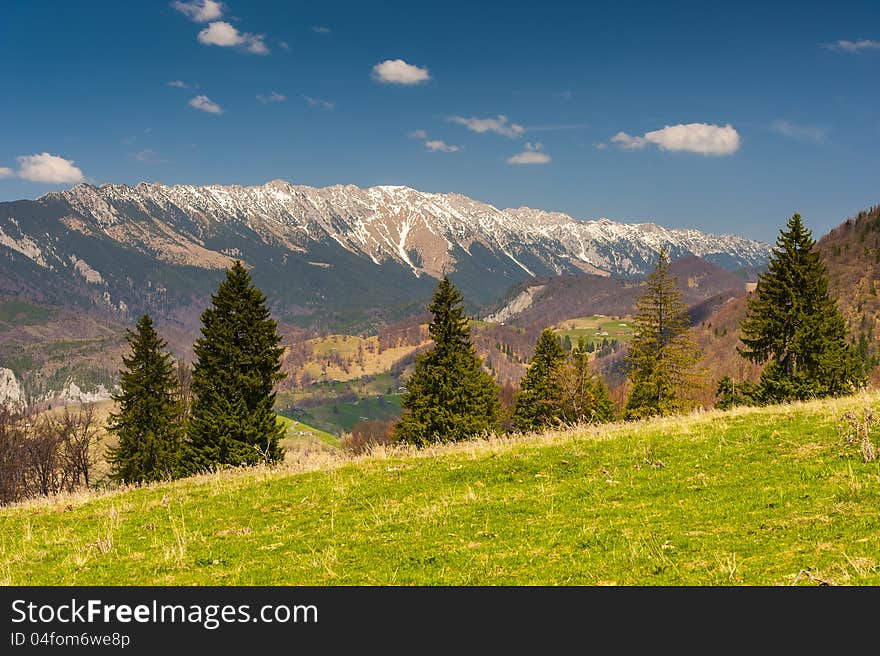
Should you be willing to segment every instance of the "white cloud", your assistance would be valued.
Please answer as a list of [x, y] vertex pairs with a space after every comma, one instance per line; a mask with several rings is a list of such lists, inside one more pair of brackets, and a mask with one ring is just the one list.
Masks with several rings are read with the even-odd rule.
[[197, 34], [197, 40], [201, 43], [207, 45], [214, 45], [222, 47], [230, 47], [241, 46], [249, 53], [264, 55], [269, 54], [269, 50], [265, 43], [263, 35], [239, 32], [237, 28], [225, 21], [216, 21], [211, 23]]
[[800, 125], [784, 120], [778, 120], [771, 125], [771, 129], [784, 136], [797, 140], [815, 143], [824, 143], [827, 132], [825, 128], [809, 125]]
[[229, 23], [224, 21], [219, 21], [208, 24], [210, 25], [199, 32], [197, 38], [202, 43], [208, 45], [214, 45], [226, 47], [240, 45], [244, 42], [243, 37], [236, 28]]
[[275, 91], [271, 91], [268, 95], [261, 95], [259, 94], [255, 97], [263, 104], [283, 102], [287, 100], [286, 96]]
[[598, 142], [594, 144], [594, 147], [598, 150], [603, 150], [607, 149], [607, 143], [603, 142]]
[[310, 107], [318, 108], [326, 110], [331, 111], [335, 109], [336, 103], [333, 101], [325, 100], [308, 96], [309, 95], [302, 95], [303, 98], [307, 103]]
[[15, 177], [15, 172], [11, 168], [5, 167], [0, 167], [0, 179], [7, 178]]
[[508, 164], [520, 165], [531, 164], [546, 164], [551, 161], [551, 157], [545, 153], [539, 151], [543, 150], [543, 143], [525, 143], [525, 151], [511, 157], [506, 160]]
[[624, 149], [639, 149], [648, 145], [648, 141], [643, 137], [636, 137], [622, 131], [621, 131], [611, 137], [610, 141], [615, 144]]
[[147, 164], [156, 164], [165, 163], [166, 161], [158, 156], [158, 153], [154, 150], [150, 148], [145, 149], [134, 153], [130, 153], [129, 156], [136, 161]]
[[188, 104], [192, 107], [211, 114], [223, 114], [223, 109], [206, 95], [200, 95], [191, 99]]
[[264, 41], [264, 35], [257, 35], [245, 34], [246, 41], [246, 45], [245, 47], [247, 51], [253, 54], [268, 55], [270, 52]]
[[178, 88], [187, 89], [194, 88], [194, 85], [187, 84], [181, 80], [168, 81], [167, 86]]
[[76, 183], [84, 181], [84, 176], [81, 170], [75, 166], [73, 161], [45, 152], [44, 153], [17, 157], [19, 169], [15, 175], [20, 178], [34, 182], [53, 183]]
[[429, 140], [424, 142], [424, 145], [426, 149], [432, 152], [456, 152], [462, 149], [460, 146], [446, 144], [443, 140]]
[[331, 32], [331, 29], [327, 27], [323, 26], [314, 26], [310, 28], [313, 32], [321, 34], [327, 34]]
[[448, 144], [442, 140], [434, 139], [429, 139], [429, 135], [427, 131], [423, 129], [418, 129], [408, 133], [407, 136], [411, 139], [419, 140], [423, 142], [424, 147], [431, 152], [457, 152], [463, 149], [461, 146]]
[[408, 85], [418, 84], [431, 79], [428, 69], [412, 65], [401, 59], [394, 60], [386, 60], [375, 65], [372, 70], [373, 78], [381, 82]]
[[282, 49], [286, 50], [290, 50], [290, 45], [285, 41], [279, 41], [279, 45]]
[[460, 117], [456, 116], [448, 119], [451, 122], [463, 125], [473, 132], [481, 133], [492, 132], [512, 138], [521, 136], [526, 130], [523, 126], [513, 123], [508, 123], [508, 118], [504, 115], [499, 115], [494, 118]]
[[667, 126], [659, 130], [648, 132], [642, 136], [634, 136], [624, 132], [619, 132], [610, 139], [622, 149], [640, 149], [652, 144], [657, 145], [661, 150], [674, 151], [684, 151], [717, 156], [730, 155], [738, 150], [740, 143], [739, 133], [729, 124], [722, 127], [712, 124], [696, 123]]
[[822, 44], [826, 49], [837, 51], [842, 51], [855, 54], [863, 51], [880, 49], [880, 41], [870, 40], [866, 39], [856, 41], [842, 40], [832, 43], [826, 44]]
[[176, 0], [170, 4], [176, 10], [183, 14], [195, 22], [206, 22], [218, 19], [223, 15], [223, 7], [222, 3], [211, 0], [196, 0], [184, 1]]

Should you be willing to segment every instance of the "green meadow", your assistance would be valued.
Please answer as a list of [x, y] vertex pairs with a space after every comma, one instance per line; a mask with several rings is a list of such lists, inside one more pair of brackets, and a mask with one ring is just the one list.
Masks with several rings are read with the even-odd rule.
[[203, 585], [248, 584], [363, 585], [367, 584], [438, 585], [558, 584], [563, 585], [880, 585], [880, 461], [867, 462], [838, 432], [841, 414], [879, 407], [880, 394], [874, 392], [848, 398], [755, 409], [737, 409], [600, 427], [580, 427], [537, 435], [479, 440], [424, 449], [387, 448], [353, 459], [336, 450], [306, 453], [279, 469], [229, 471], [140, 488], [35, 501], [0, 510], [0, 582], [15, 585]]

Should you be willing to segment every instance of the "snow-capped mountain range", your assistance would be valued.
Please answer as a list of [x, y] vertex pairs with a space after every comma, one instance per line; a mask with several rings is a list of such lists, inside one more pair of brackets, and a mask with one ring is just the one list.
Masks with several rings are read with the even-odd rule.
[[155, 223], [157, 245], [169, 246], [167, 227], [180, 228], [177, 243], [187, 248], [179, 252], [155, 250], [159, 259], [209, 267], [225, 263], [225, 257], [203, 247], [212, 223], [246, 226], [267, 242], [285, 246], [292, 252], [308, 251], [308, 243], [331, 239], [350, 252], [369, 258], [374, 264], [390, 259], [409, 268], [413, 274], [437, 277], [454, 270], [456, 245], [467, 252], [475, 242], [508, 258], [530, 276], [536, 273], [522, 260], [537, 261], [555, 274], [578, 269], [586, 272], [631, 275], [642, 273], [661, 247], [739, 266], [754, 266], [766, 261], [768, 245], [733, 235], [709, 235], [696, 230], [669, 230], [653, 224], [623, 224], [604, 219], [580, 222], [567, 215], [522, 207], [502, 210], [457, 194], [424, 193], [404, 186], [382, 186], [363, 189], [351, 185], [314, 188], [276, 180], [261, 186], [167, 186], [159, 184], [107, 185], [97, 188], [83, 184], [53, 196], [68, 202], [77, 215], [90, 219], [108, 235], [117, 235], [120, 241], [131, 243], [139, 238], [125, 232], [133, 214], [151, 217]]
[[427, 193], [401, 186], [382, 186], [363, 189], [350, 185], [316, 188], [275, 180], [260, 186], [196, 186], [141, 183], [134, 186], [107, 184], [99, 187], [83, 184], [30, 201], [0, 203], [0, 254], [17, 281], [33, 288], [54, 277], [68, 280], [67, 288], [121, 313], [173, 306], [185, 299], [202, 298], [224, 268], [238, 257], [253, 267], [255, 279], [280, 292], [279, 302], [296, 313], [313, 314], [320, 305], [332, 304], [341, 295], [354, 301], [340, 310], [405, 302], [433, 287], [434, 280], [447, 272], [476, 304], [495, 301], [512, 285], [527, 278], [567, 273], [633, 276], [649, 272], [661, 247], [674, 259], [693, 254], [725, 268], [759, 267], [767, 262], [770, 245], [730, 234], [712, 235], [695, 230], [667, 229], [651, 223], [627, 224], [607, 220], [577, 220], [567, 215], [528, 208], [502, 209], [456, 194]]

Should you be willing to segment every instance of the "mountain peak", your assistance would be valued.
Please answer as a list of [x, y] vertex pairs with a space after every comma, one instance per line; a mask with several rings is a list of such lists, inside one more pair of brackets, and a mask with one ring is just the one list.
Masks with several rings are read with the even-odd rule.
[[293, 186], [290, 182], [282, 179], [273, 179], [262, 186], [267, 188], [274, 189], [287, 190]]

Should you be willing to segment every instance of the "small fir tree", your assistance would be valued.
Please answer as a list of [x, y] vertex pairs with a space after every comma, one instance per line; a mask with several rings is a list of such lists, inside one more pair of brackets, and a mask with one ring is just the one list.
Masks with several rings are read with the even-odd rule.
[[604, 423], [614, 419], [614, 407], [608, 393], [607, 387], [602, 377], [595, 373], [590, 366], [590, 358], [588, 344], [582, 335], [573, 349], [565, 366], [561, 368], [559, 386], [562, 392], [561, 405], [561, 418], [568, 424], [585, 423]]
[[630, 419], [669, 414], [686, 408], [685, 389], [700, 354], [689, 333], [689, 315], [678, 288], [676, 278], [669, 274], [669, 259], [661, 249], [656, 266], [645, 282], [644, 290], [636, 299], [637, 313], [633, 322], [635, 328], [627, 358], [628, 374], [633, 385], [625, 407], [625, 418]]
[[460, 440], [497, 430], [499, 413], [498, 387], [493, 378], [481, 368], [482, 363], [471, 340], [469, 323], [463, 314], [461, 294], [446, 277], [438, 283], [428, 310], [434, 315], [429, 327], [429, 333], [434, 343], [430, 349], [416, 357], [415, 368], [406, 383], [406, 390], [402, 400], [403, 413], [395, 428], [395, 438], [401, 441], [417, 444]]
[[274, 385], [282, 379], [280, 336], [266, 304], [266, 296], [252, 284], [251, 276], [239, 260], [229, 270], [213, 296], [211, 305], [203, 312], [201, 336], [194, 345], [196, 360], [193, 368], [191, 385], [192, 407], [186, 455], [189, 468], [193, 471], [211, 470], [220, 464], [236, 466], [279, 462], [283, 456], [279, 441], [285, 432], [273, 409], [275, 398]]
[[118, 409], [110, 415], [107, 429], [118, 437], [117, 445], [109, 448], [107, 457], [111, 470], [111, 480], [128, 484], [169, 479], [179, 474], [181, 437], [180, 410], [176, 381], [171, 355], [165, 351], [167, 344], [158, 336], [148, 315], [143, 315], [137, 323], [135, 331], [126, 331], [131, 353], [123, 357], [123, 368], [120, 373], [120, 391], [112, 397]]
[[562, 415], [560, 377], [560, 372], [565, 362], [565, 353], [557, 336], [550, 329], [545, 329], [540, 335], [528, 368], [521, 382], [521, 390], [517, 397], [512, 424], [514, 429], [523, 432], [538, 430], [559, 423]]
[[794, 214], [779, 235], [766, 272], [760, 275], [756, 290], [748, 300], [748, 314], [741, 324], [743, 348], [738, 348], [740, 355], [757, 364], [766, 363], [759, 385], [758, 397], [765, 402], [780, 402], [846, 394], [865, 383], [865, 368], [851, 345], [847, 343], [844, 319], [829, 292], [825, 266], [821, 260], [810, 231], [805, 228], [799, 214]]
[[724, 410], [737, 406], [752, 405], [756, 403], [757, 395], [757, 385], [747, 381], [737, 382], [731, 377], [727, 375], [717, 381], [715, 407]]

